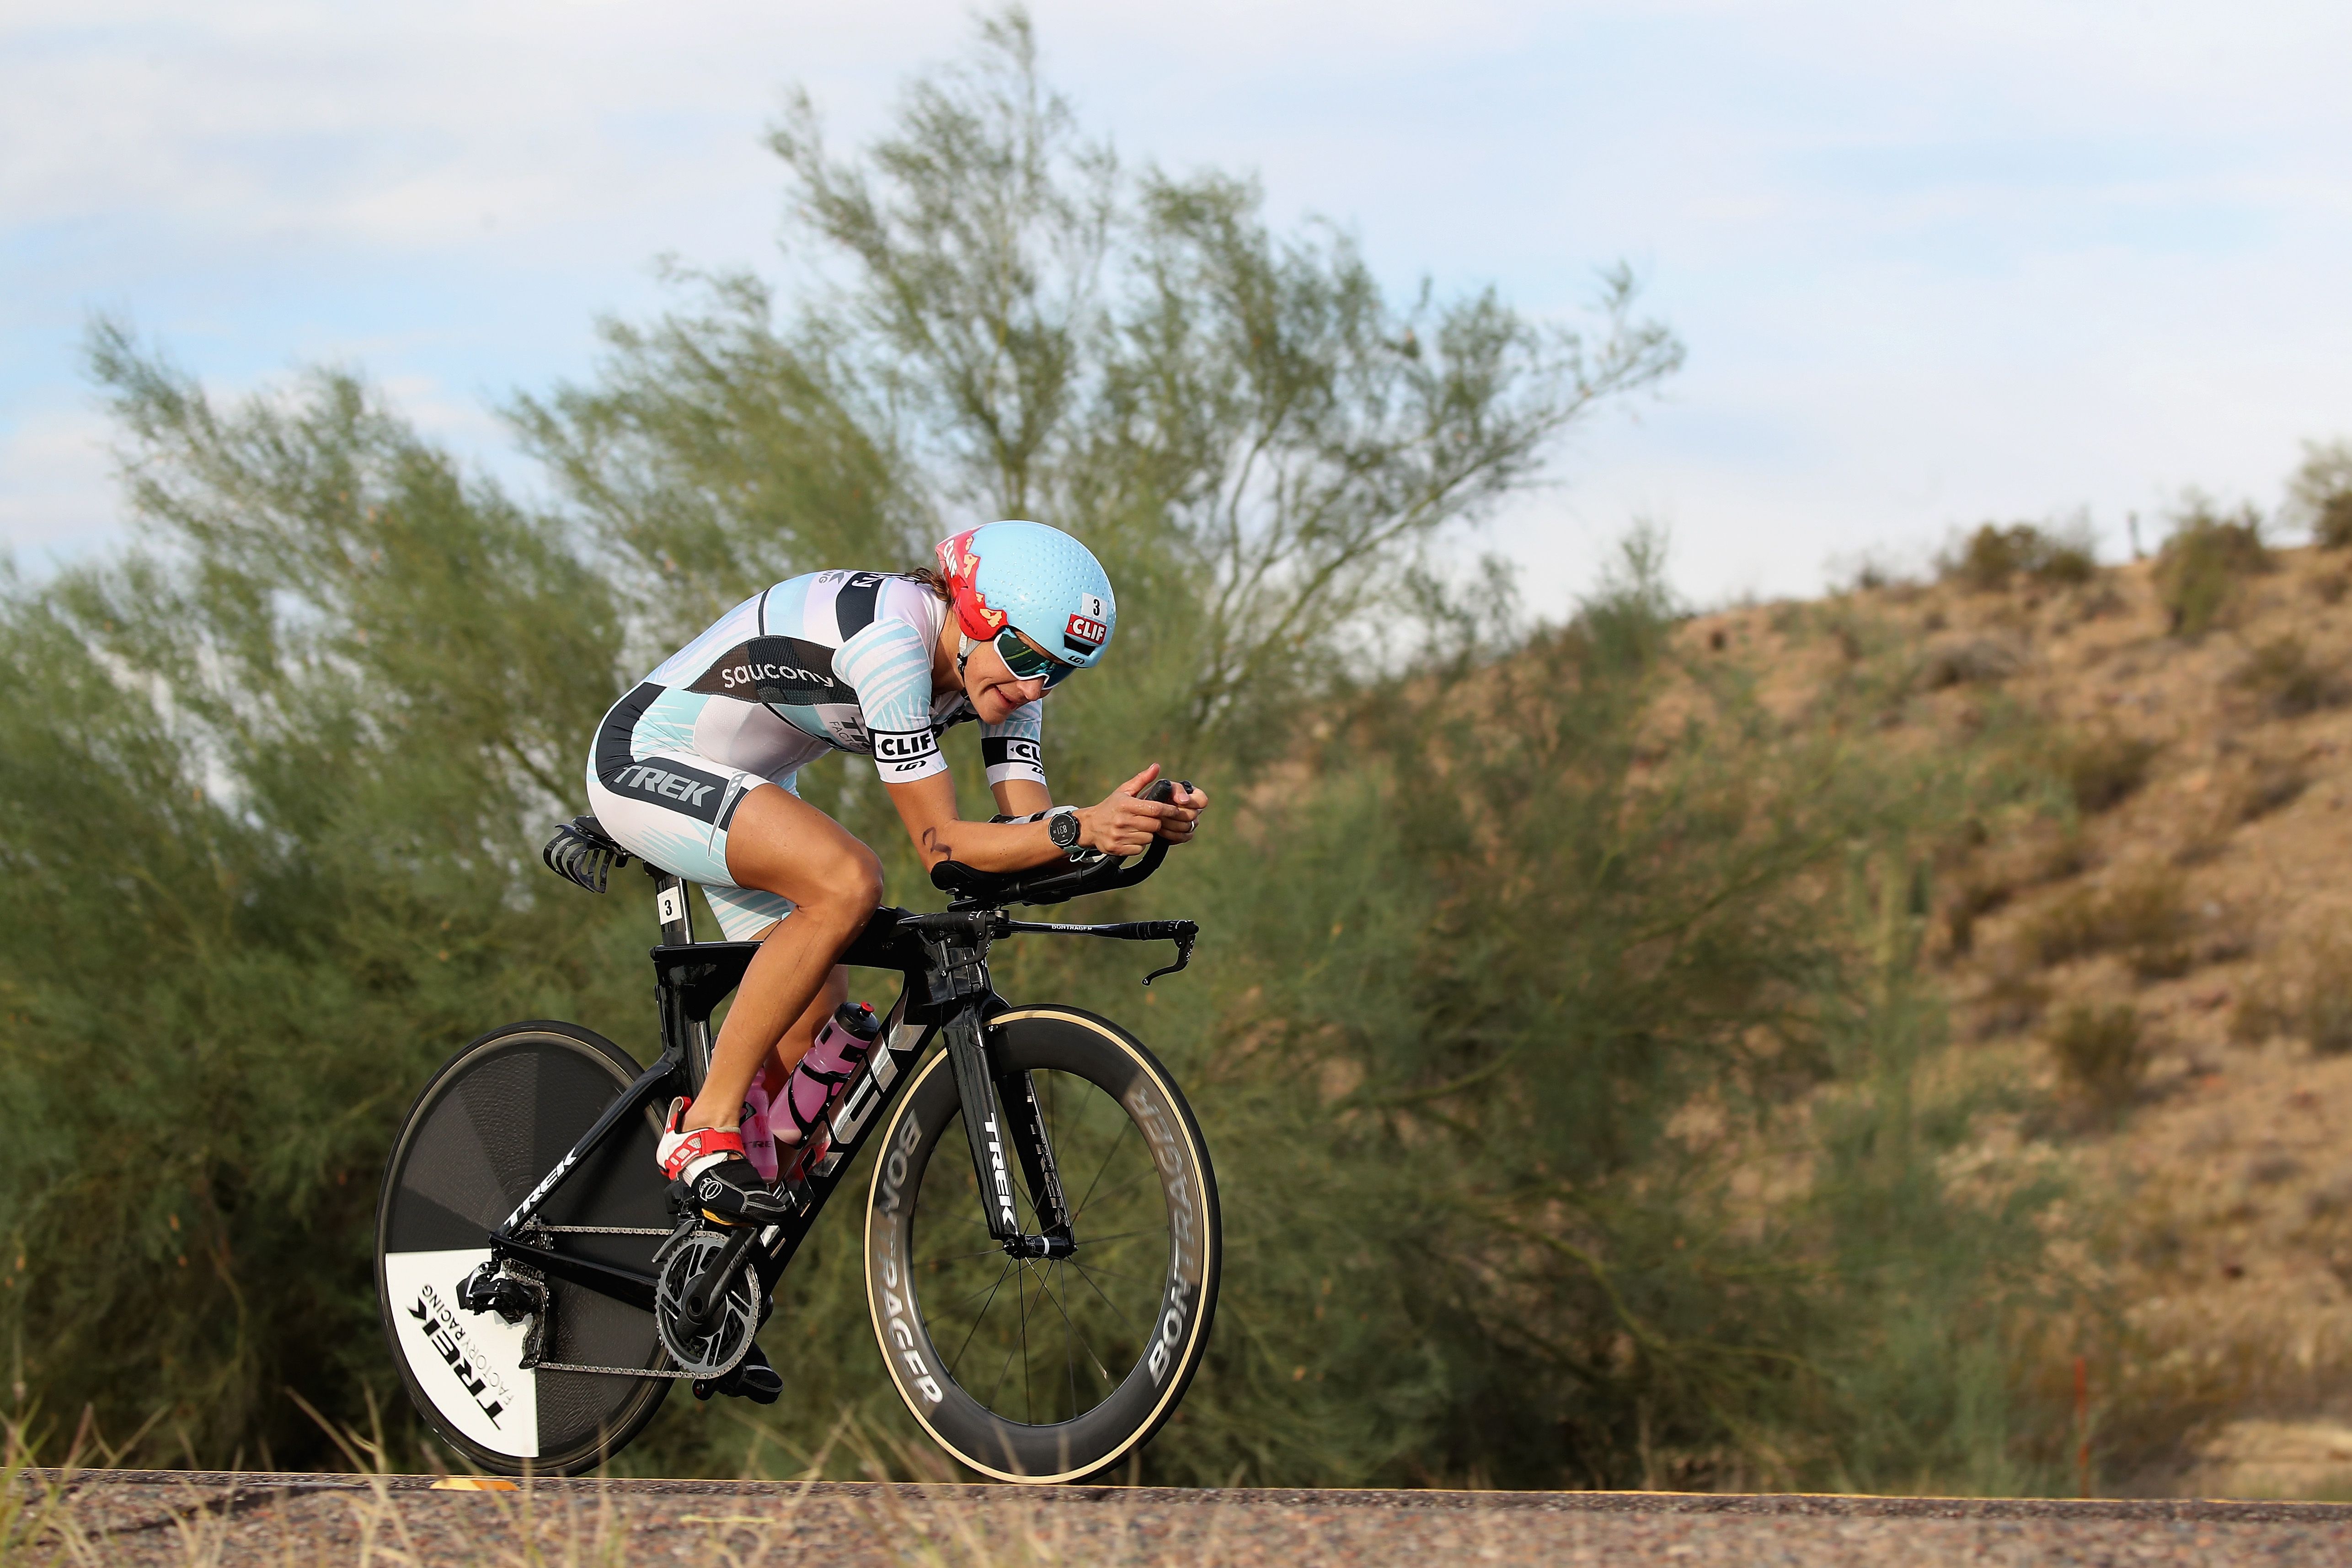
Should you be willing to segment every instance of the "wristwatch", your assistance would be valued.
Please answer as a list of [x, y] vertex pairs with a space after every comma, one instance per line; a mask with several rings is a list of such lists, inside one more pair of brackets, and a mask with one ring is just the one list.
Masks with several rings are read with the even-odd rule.
[[1052, 841], [1072, 861], [1083, 859], [1089, 853], [1081, 845], [1081, 826], [1076, 808], [1066, 805], [1053, 807], [1044, 815]]

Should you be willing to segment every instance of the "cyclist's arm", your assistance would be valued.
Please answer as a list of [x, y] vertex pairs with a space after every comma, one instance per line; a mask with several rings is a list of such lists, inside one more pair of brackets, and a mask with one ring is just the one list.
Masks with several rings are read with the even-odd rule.
[[1033, 817], [1054, 804], [1042, 763], [1042, 727], [1044, 703], [1041, 698], [1016, 707], [1000, 723], [980, 725], [981, 748], [988, 782], [1001, 815], [1018, 818]]
[[1024, 818], [1041, 814], [1054, 804], [1049, 788], [1043, 784], [1030, 779], [1016, 779], [991, 784], [991, 788], [1000, 813], [1007, 817]]
[[[952, 781], [944, 770], [907, 783], [884, 783], [927, 867], [951, 859], [982, 871], [1004, 872], [1028, 869], [1063, 857], [1043, 821], [996, 823], [965, 821], [959, 817]], [[1160, 835], [1180, 841], [1190, 837], [1200, 806], [1190, 804], [1163, 804], [1137, 798], [1160, 774], [1156, 763], [1120, 786], [1098, 806], [1078, 809], [1083, 846], [1123, 857], [1139, 853]]]

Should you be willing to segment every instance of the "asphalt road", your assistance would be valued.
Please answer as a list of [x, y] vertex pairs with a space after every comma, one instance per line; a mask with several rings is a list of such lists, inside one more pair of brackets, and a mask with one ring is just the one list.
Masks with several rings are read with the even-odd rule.
[[515, 1492], [436, 1490], [432, 1478], [85, 1470], [30, 1478], [52, 1512], [43, 1539], [0, 1552], [5, 1568], [47, 1562], [117, 1564], [598, 1563], [824, 1564], [826, 1568], [1049, 1568], [1175, 1563], [1257, 1568], [1336, 1568], [1354, 1564], [1623, 1563], [1770, 1568], [1780, 1565], [2007, 1564], [2352, 1564], [2352, 1505], [2175, 1500], [2068, 1501], [1571, 1492], [1311, 1491], [625, 1480], [542, 1481]]

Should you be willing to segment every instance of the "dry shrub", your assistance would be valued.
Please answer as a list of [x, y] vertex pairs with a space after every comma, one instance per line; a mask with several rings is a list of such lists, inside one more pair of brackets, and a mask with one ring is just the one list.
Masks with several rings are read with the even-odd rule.
[[[2352, 591], [2352, 576], [2340, 570], [2324, 574], [2312, 580], [2310, 585], [2313, 593], [2323, 604], [2333, 606], [2343, 601], [2348, 591]], [[2347, 517], [2347, 522], [2352, 522], [2352, 517]]]
[[2051, 997], [2048, 985], [2014, 964], [2003, 964], [1993, 970], [1979, 1000], [1975, 1031], [1979, 1039], [1990, 1039], [2023, 1032], [2040, 1020]]
[[2161, 743], [2111, 730], [2084, 737], [2064, 747], [2056, 759], [2058, 771], [2079, 811], [2091, 816], [2112, 809], [2145, 785], [2152, 759], [2161, 749]]
[[2341, 705], [2351, 694], [2337, 665], [2315, 663], [2301, 637], [2290, 632], [2260, 645], [2229, 678], [2229, 685], [2255, 697], [2267, 710], [2282, 717], [2298, 716]]
[[2098, 1104], [2110, 1107], [2125, 1103], [2136, 1091], [2146, 1066], [2139, 1018], [2127, 1003], [2104, 1007], [2081, 1002], [2068, 1007], [2059, 1017], [2047, 1038], [2067, 1082]]
[[1947, 909], [1950, 952], [1958, 957], [1973, 952], [1975, 921], [2006, 905], [2012, 896], [2012, 889], [2003, 882], [1979, 880], [1965, 883]]
[[1979, 637], [1951, 640], [1929, 646], [1923, 655], [1915, 678], [1923, 690], [1937, 691], [1962, 685], [1999, 682], [2019, 673], [2027, 662], [2023, 651], [2013, 643], [1995, 638]]
[[2242, 989], [2229, 1026], [2229, 1037], [2241, 1045], [2257, 1045], [2275, 1036], [2297, 1032], [2294, 1004], [2288, 989], [2274, 974], [2263, 974], [2248, 982]]
[[2327, 497], [2319, 507], [2313, 529], [2315, 541], [2322, 549], [2336, 549], [2352, 546], [2352, 488], [2347, 488]]
[[2244, 575], [2272, 570], [2273, 560], [2262, 539], [2259, 516], [2249, 507], [2231, 516], [2217, 515], [2200, 502], [2181, 517], [2158, 555], [2154, 580], [2173, 634], [2194, 641], [2220, 622], [2234, 599], [2236, 583]]
[[2231, 1037], [2241, 1044], [2256, 1044], [2279, 1035], [2303, 1039], [2317, 1055], [2337, 1055], [2352, 1052], [2352, 936], [2340, 926], [2326, 929], [2315, 936], [2289, 967], [2273, 967], [2247, 985], [2231, 1020]]
[[2340, 441], [2329, 444], [2306, 443], [2305, 461], [2289, 483], [2290, 508], [2309, 522], [2314, 541], [2322, 549], [2337, 549], [2352, 546], [2352, 442]]
[[2288, 758], [2261, 758], [2255, 759], [2237, 784], [2231, 798], [2230, 810], [2239, 821], [2251, 822], [2273, 812], [2297, 800], [2309, 786], [2309, 776], [2299, 762]]
[[2024, 929], [2027, 948], [2042, 965], [2054, 965], [2109, 951], [2122, 950], [2136, 974], [2143, 979], [2169, 978], [2185, 973], [2196, 963], [2185, 883], [2174, 867], [2151, 865], [2108, 889], [2079, 888], [2052, 902]]
[[2097, 569], [2087, 531], [2080, 526], [2053, 530], [2024, 522], [2004, 528], [1988, 521], [1938, 561], [1939, 575], [1976, 591], [1999, 591], [2019, 574], [2045, 584], [2078, 584], [2091, 580]]

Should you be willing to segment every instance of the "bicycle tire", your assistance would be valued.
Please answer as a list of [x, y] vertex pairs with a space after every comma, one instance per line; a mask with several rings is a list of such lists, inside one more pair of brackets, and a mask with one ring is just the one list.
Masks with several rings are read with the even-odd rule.
[[[520, 1365], [531, 1322], [509, 1325], [496, 1312], [470, 1313], [456, 1304], [457, 1285], [490, 1255], [486, 1234], [505, 1219], [639, 1072], [638, 1064], [610, 1040], [567, 1022], [530, 1021], [490, 1031], [456, 1053], [418, 1093], [387, 1161], [377, 1212], [375, 1270], [383, 1323], [405, 1389], [430, 1428], [474, 1466], [496, 1473], [578, 1474], [618, 1452], [653, 1416], [669, 1390], [670, 1378], [526, 1369]], [[599, 1225], [665, 1231], [671, 1224], [654, 1163], [655, 1119], [650, 1108], [639, 1125], [622, 1127], [565, 1180], [539, 1218], [550, 1225]], [[650, 1313], [551, 1275], [543, 1362], [655, 1370], [669, 1365]], [[566, 1234], [565, 1249], [648, 1273], [660, 1236]]]
[[[989, 1020], [987, 1038], [992, 1073], [1029, 1073], [1045, 1116], [1079, 1247], [1066, 1260], [1013, 1260], [989, 1239], [949, 1057], [938, 1052], [918, 1071], [882, 1136], [868, 1199], [865, 1259], [871, 1322], [893, 1384], [918, 1423], [960, 1463], [998, 1480], [1043, 1484], [1076, 1481], [1112, 1467], [1148, 1441], [1173, 1414], [1205, 1354], [1216, 1301], [1223, 1245], [1214, 1175], [1198, 1124], [1172, 1078], [1146, 1047], [1115, 1024], [1078, 1009], [1055, 1006], [1015, 1009]], [[1007, 1157], [1025, 1229], [1037, 1228], [1036, 1210], [1017, 1160]], [[1032, 1361], [1032, 1325], [1047, 1366], [1040, 1378]], [[1022, 1362], [1017, 1415], [1010, 1364]], [[992, 1322], [1010, 1281], [1014, 1302]], [[1164, 1238], [1164, 1260], [1153, 1259], [1153, 1238]], [[1052, 1340], [1059, 1334], [1062, 1364], [1055, 1369]]]

